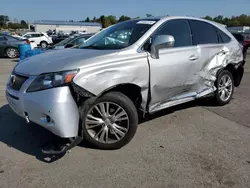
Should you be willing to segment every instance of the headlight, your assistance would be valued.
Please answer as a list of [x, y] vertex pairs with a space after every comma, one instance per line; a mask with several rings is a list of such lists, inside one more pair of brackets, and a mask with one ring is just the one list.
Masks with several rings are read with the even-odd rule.
[[50, 73], [39, 75], [31, 84], [27, 90], [27, 92], [31, 92], [43, 90], [48, 89], [55, 87], [58, 87], [66, 85], [71, 82], [78, 72], [78, 70], [73, 70], [71, 71], [67, 71], [54, 73]]

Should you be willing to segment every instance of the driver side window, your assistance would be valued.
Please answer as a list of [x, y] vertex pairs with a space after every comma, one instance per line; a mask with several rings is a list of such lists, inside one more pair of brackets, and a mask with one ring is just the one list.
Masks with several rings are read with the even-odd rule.
[[190, 46], [192, 45], [192, 41], [190, 28], [187, 20], [171, 20], [173, 21], [168, 21], [161, 26], [160, 27], [153, 35], [153, 38], [158, 35], [171, 35], [173, 36], [175, 40], [174, 47], [181, 47]]

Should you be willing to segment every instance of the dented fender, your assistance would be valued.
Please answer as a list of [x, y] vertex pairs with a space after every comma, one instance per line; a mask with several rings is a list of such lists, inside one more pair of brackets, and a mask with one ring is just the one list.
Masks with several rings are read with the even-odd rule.
[[148, 96], [149, 74], [149, 68], [147, 60], [147, 53], [134, 53], [129, 51], [125, 53], [121, 53], [114, 59], [103, 59], [102, 62], [98, 62], [98, 64], [94, 64], [90, 67], [85, 67], [81, 69], [78, 75], [74, 78], [73, 82], [80, 87], [83, 88], [94, 95], [97, 96], [101, 95], [104, 92], [118, 85], [129, 84], [133, 84], [140, 87], [141, 89], [142, 102], [141, 106], [142, 110], [146, 110], [146, 104]]

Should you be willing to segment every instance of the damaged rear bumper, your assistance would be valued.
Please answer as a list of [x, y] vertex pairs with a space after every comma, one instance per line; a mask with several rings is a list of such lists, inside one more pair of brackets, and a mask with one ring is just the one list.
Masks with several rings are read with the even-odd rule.
[[243, 60], [243, 61], [236, 65], [235, 70], [233, 74], [234, 79], [234, 83], [235, 87], [241, 86], [240, 85], [244, 74], [244, 70], [245, 60]]

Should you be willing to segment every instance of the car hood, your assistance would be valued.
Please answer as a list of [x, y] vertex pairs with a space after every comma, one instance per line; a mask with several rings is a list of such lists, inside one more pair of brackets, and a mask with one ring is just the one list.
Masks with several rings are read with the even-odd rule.
[[69, 70], [79, 68], [78, 65], [84, 66], [82, 65], [89, 64], [97, 62], [96, 61], [92, 59], [98, 58], [99, 59], [101, 55], [103, 59], [104, 58], [108, 58], [108, 57], [116, 55], [119, 51], [120, 50], [105, 50], [83, 49], [63, 49], [61, 50], [49, 50], [42, 54], [36, 55], [23, 60], [23, 61], [19, 62], [15, 68], [15, 72], [22, 74], [29, 75], [38, 75], [43, 73], [56, 72], [65, 70]]

